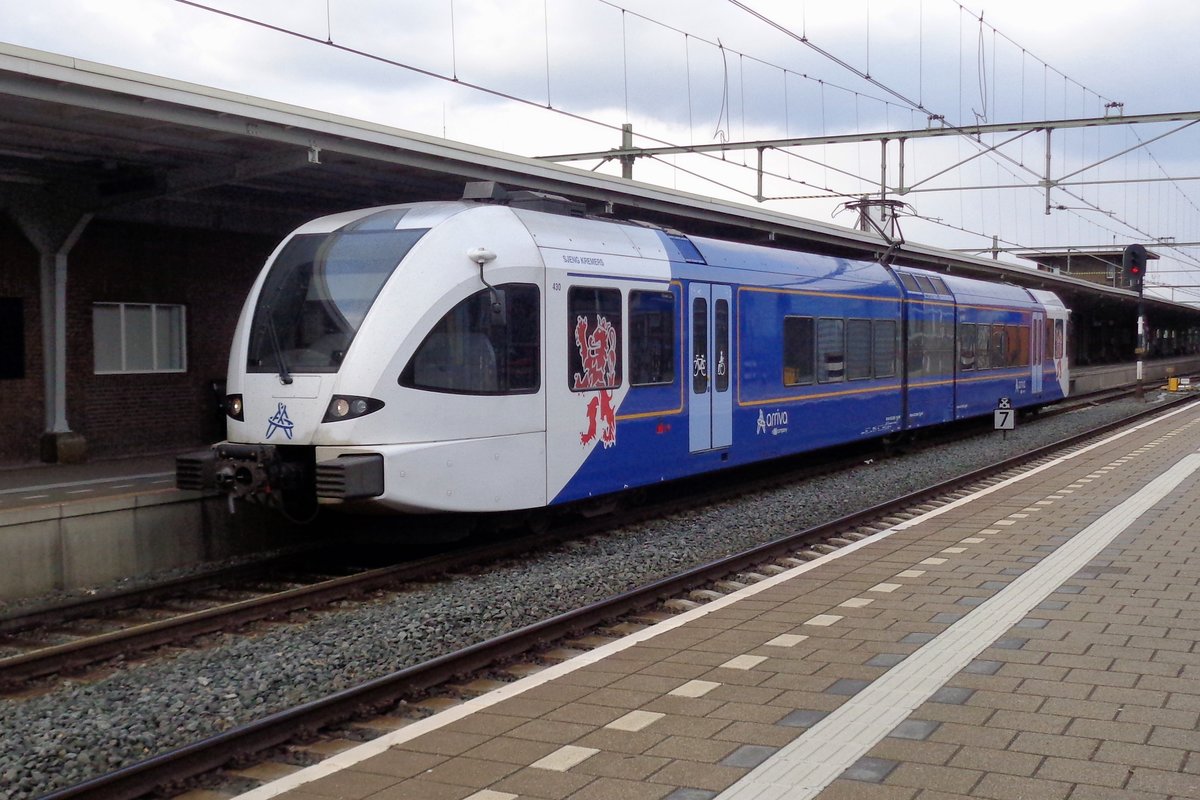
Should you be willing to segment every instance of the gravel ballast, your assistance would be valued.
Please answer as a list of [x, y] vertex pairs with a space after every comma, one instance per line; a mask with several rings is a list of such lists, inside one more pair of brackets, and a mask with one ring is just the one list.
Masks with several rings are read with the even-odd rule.
[[914, 455], [865, 463], [854, 470], [740, 498], [623, 529], [520, 562], [502, 564], [485, 573], [457, 578], [343, 610], [316, 614], [304, 624], [279, 626], [256, 635], [226, 635], [207, 646], [116, 671], [108, 677], [88, 684], [65, 683], [42, 696], [0, 699], [0, 799], [17, 800], [37, 797], [237, 725], [601, 599], [648, 582], [913, 491], [1026, 450], [1088, 430], [1147, 406], [1129, 399], [1023, 424], [1014, 432], [975, 437]]

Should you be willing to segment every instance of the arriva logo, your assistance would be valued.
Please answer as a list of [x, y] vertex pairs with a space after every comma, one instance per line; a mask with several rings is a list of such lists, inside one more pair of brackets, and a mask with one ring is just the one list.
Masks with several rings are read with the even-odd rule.
[[760, 409], [757, 421], [756, 434], [760, 435], [768, 433], [771, 435], [779, 435], [787, 432], [788, 420], [788, 413], [784, 410], [778, 410], [767, 413]]
[[287, 408], [285, 404], [281, 402], [277, 404], [277, 410], [275, 414], [268, 419], [268, 427], [265, 439], [270, 439], [277, 430], [282, 430], [288, 440], [293, 439], [293, 432], [294, 424], [288, 416]]

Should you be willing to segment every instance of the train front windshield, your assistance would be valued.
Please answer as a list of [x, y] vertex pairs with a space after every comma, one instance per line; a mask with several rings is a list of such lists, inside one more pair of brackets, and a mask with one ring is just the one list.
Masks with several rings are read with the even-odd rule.
[[249, 372], [288, 373], [336, 372], [367, 313], [388, 278], [426, 229], [343, 229], [331, 234], [296, 235], [280, 252], [264, 282], [254, 311], [246, 367]]

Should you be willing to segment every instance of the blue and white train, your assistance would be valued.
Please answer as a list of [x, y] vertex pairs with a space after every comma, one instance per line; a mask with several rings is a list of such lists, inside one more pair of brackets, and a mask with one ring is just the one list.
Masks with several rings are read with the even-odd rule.
[[429, 202], [360, 210], [321, 218], [299, 228], [275, 249], [250, 292], [233, 340], [227, 382], [227, 441], [178, 460], [180, 488], [212, 488], [295, 511], [321, 502], [355, 509], [405, 513], [515, 511], [607, 497], [640, 486], [858, 440], [887, 436], [991, 412], [1004, 397], [1017, 409], [1053, 403], [1068, 393], [1067, 308], [1049, 292], [861, 260], [684, 235], [655, 227], [532, 209], [547, 198], [531, 202]]

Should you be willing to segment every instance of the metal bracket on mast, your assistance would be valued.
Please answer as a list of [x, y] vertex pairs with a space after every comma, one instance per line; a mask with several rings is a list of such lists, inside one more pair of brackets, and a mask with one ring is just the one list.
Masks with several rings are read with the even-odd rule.
[[627, 153], [633, 148], [633, 125], [629, 123], [622, 124], [622, 149], [627, 154], [620, 155], [619, 159], [621, 163], [622, 171], [622, 178], [631, 180], [633, 176], [633, 164], [636, 156]]

